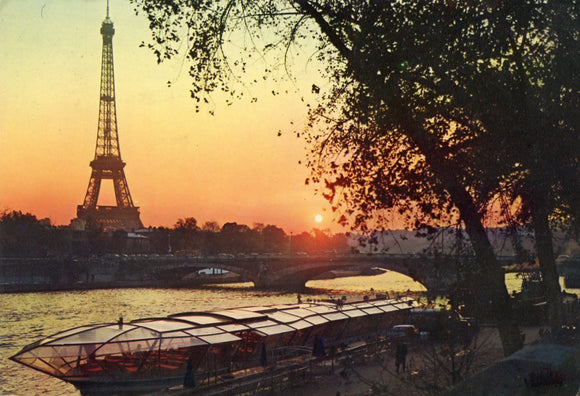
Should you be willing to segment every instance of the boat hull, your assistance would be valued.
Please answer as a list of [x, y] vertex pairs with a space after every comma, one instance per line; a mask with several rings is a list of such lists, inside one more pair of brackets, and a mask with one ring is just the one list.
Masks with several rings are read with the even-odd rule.
[[137, 393], [145, 393], [152, 392], [184, 384], [184, 376], [171, 376], [167, 377], [147, 379], [143, 378], [130, 380], [131, 379], [105, 381], [86, 379], [82, 379], [69, 382], [73, 385], [80, 391], [82, 395], [93, 396], [116, 395], [116, 396], [127, 395], [133, 395]]

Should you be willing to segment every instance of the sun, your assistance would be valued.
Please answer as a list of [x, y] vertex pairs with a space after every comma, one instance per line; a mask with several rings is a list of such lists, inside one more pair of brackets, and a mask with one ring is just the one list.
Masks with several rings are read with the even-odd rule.
[[318, 215], [315, 215], [314, 219], [316, 223], [321, 223], [323, 220], [323, 216], [320, 214], [316, 214]]

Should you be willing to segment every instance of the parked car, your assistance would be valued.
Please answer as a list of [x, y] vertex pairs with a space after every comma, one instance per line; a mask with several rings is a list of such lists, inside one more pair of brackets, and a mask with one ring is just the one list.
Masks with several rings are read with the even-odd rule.
[[458, 337], [466, 343], [470, 341], [472, 337], [478, 330], [478, 324], [476, 318], [464, 317], [456, 311], [433, 309], [415, 308], [411, 310], [410, 322], [418, 328], [420, 332], [421, 338], [427, 334], [435, 339], [443, 339], [451, 336]]
[[404, 324], [400, 325], [395, 325], [389, 330], [387, 334], [387, 338], [394, 340], [399, 339], [410, 339], [418, 336], [418, 329], [414, 325], [408, 324]]

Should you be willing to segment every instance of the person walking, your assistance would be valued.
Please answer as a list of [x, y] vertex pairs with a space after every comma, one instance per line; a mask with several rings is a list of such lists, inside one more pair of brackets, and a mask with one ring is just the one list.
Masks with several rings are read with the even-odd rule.
[[396, 362], [395, 360], [397, 374], [399, 373], [399, 369], [401, 365], [402, 367], [402, 371], [404, 372], [406, 368], [406, 361], [407, 351], [408, 353], [407, 345], [404, 343], [398, 343], [396, 347]]

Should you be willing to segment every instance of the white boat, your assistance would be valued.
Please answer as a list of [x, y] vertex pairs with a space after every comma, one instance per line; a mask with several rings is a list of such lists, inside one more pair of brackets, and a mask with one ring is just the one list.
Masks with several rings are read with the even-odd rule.
[[95, 392], [156, 390], [186, 382], [191, 386], [202, 383], [213, 375], [267, 364], [265, 360], [289, 359], [297, 354], [324, 353], [324, 348], [333, 345], [344, 345], [350, 341], [386, 336], [386, 331], [394, 325], [408, 321], [410, 309], [417, 306], [413, 299], [405, 297], [401, 299], [377, 299], [348, 303], [341, 300], [280, 305], [247, 307], [201, 312], [180, 313], [161, 318], [149, 318], [117, 323], [90, 324], [52, 335], [25, 347], [9, 359], [70, 383], [86, 394]]

